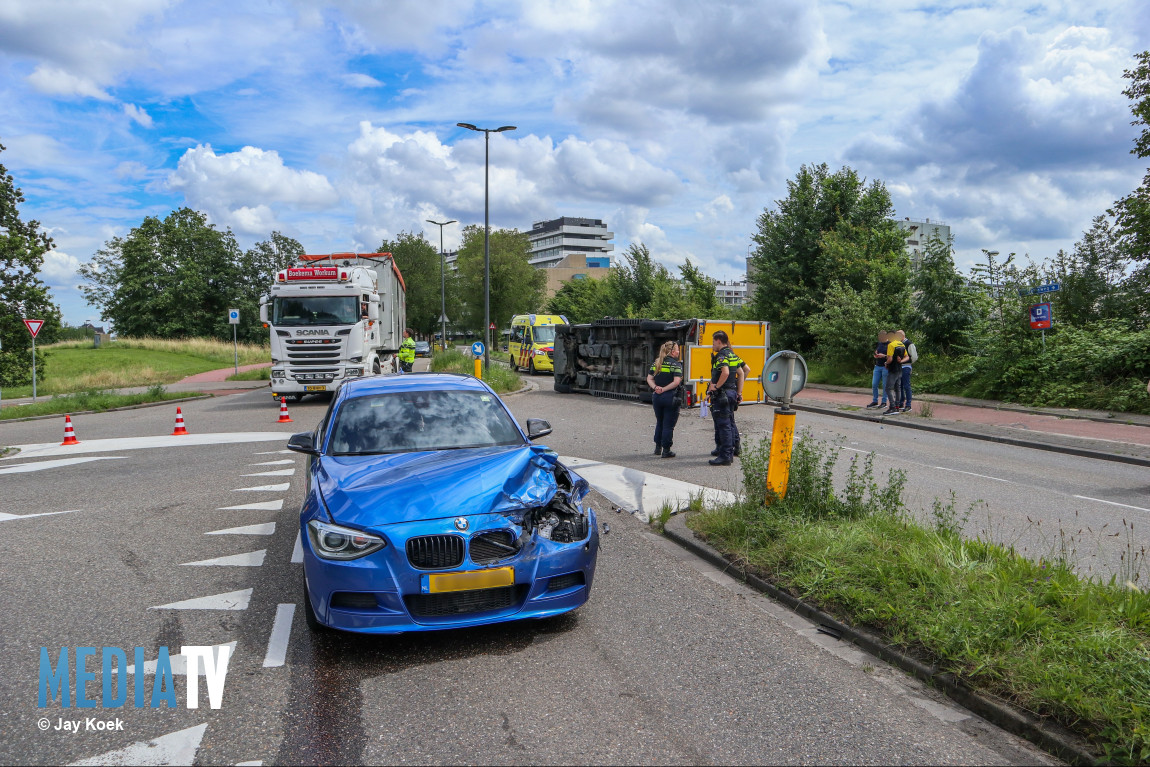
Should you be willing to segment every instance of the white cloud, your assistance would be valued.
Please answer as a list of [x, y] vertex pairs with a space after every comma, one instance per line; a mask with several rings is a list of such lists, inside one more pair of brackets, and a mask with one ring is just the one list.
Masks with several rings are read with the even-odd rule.
[[76, 76], [62, 69], [52, 67], [38, 66], [27, 79], [32, 86], [38, 90], [49, 95], [62, 96], [79, 96], [92, 98], [103, 101], [111, 101], [112, 97], [89, 78]]
[[182, 192], [190, 205], [209, 213], [214, 221], [235, 227], [238, 231], [251, 234], [268, 234], [275, 219], [269, 204], [278, 202], [284, 208], [298, 210], [321, 210], [332, 206], [339, 200], [336, 191], [325, 176], [313, 171], [292, 169], [286, 166], [277, 152], [246, 146], [239, 151], [217, 155], [210, 145], [199, 145], [187, 150], [180, 159], [176, 170], [168, 176], [169, 188]]
[[145, 128], [153, 128], [153, 121], [150, 115], [143, 109], [132, 104], [123, 104], [124, 113], [133, 121]]
[[77, 272], [80, 262], [75, 257], [58, 250], [50, 250], [44, 256], [44, 260], [41, 268], [40, 275], [46, 283], [54, 287], [65, 285], [70, 285], [76, 280]]
[[377, 79], [369, 75], [361, 73], [349, 73], [342, 76], [342, 81], [347, 85], [354, 88], [376, 88], [381, 87], [385, 84]]

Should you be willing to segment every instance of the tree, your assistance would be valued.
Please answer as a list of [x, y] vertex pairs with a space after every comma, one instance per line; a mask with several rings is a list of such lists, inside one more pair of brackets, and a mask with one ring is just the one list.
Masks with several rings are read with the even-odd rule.
[[[0, 345], [0, 386], [17, 386], [31, 383], [31, 336], [23, 323], [24, 318], [44, 319], [45, 323], [37, 339], [41, 343], [53, 341], [61, 326], [60, 311], [52, 300], [48, 287], [38, 277], [46, 253], [54, 247], [52, 239], [43, 231], [37, 220], [21, 221], [18, 206], [26, 200], [4, 165], [0, 164]], [[37, 372], [41, 376], [45, 370], [43, 354], [37, 349]], [[6, 149], [0, 144], [0, 153]]]
[[125, 237], [112, 239], [87, 263], [81, 266], [80, 273], [88, 282], [80, 287], [88, 301], [101, 309], [102, 316], [112, 321], [117, 331], [125, 336], [155, 336], [163, 338], [198, 337], [232, 338], [226, 312], [243, 295], [239, 249], [230, 230], [222, 232], [207, 222], [205, 214], [182, 207], [163, 220], [149, 216]]
[[[1129, 240], [1129, 252], [1136, 261], [1150, 262], [1150, 170], [1149, 168], [1139, 188], [1117, 202], [1108, 213], [1114, 216], [1118, 227]], [[1122, 93], [1132, 101], [1131, 109], [1135, 119], [1130, 124], [1143, 127], [1131, 153], [1142, 159], [1150, 157], [1150, 50], [1135, 55], [1137, 66], [1133, 69], [1124, 71], [1124, 77], [1132, 82]]]
[[909, 314], [908, 323], [923, 346], [937, 353], [948, 353], [965, 338], [974, 322], [976, 301], [964, 277], [955, 268], [952, 243], [933, 236], [926, 243], [919, 266], [912, 279], [912, 310]]
[[688, 258], [680, 268], [680, 272], [684, 285], [686, 297], [691, 307], [691, 316], [705, 318], [717, 318], [727, 313], [718, 298], [715, 287], [717, 281], [704, 275], [698, 267], [694, 266]]
[[[509, 326], [511, 318], [516, 314], [535, 312], [542, 306], [546, 283], [546, 274], [528, 263], [529, 241], [526, 234], [514, 229], [495, 229], [490, 232], [489, 240], [490, 258], [490, 319], [497, 329]], [[483, 333], [484, 307], [484, 227], [470, 225], [463, 228], [463, 240], [457, 260], [457, 275], [458, 305], [461, 315], [458, 325]]]
[[259, 316], [259, 304], [261, 297], [268, 294], [276, 273], [293, 264], [304, 251], [303, 244], [274, 230], [269, 239], [257, 243], [241, 255], [237, 277], [238, 289], [232, 308], [239, 308], [241, 321], [237, 328], [239, 340], [251, 343], [267, 344], [268, 340], [267, 332], [257, 320]]
[[604, 280], [588, 278], [570, 280], [562, 285], [556, 293], [547, 303], [545, 309], [549, 313], [564, 316], [573, 324], [589, 323], [610, 315], [608, 290]]
[[893, 329], [895, 323], [889, 315], [887, 306], [882, 299], [880, 285], [873, 284], [862, 291], [857, 291], [844, 282], [834, 283], [828, 290], [823, 310], [810, 318], [810, 330], [817, 344], [818, 357], [824, 362], [859, 373], [873, 368], [873, 358], [870, 354], [874, 348], [877, 331]]
[[404, 277], [406, 288], [406, 309], [407, 323], [411, 328], [424, 335], [431, 335], [440, 328], [441, 299], [440, 280], [441, 258], [437, 249], [420, 234], [400, 232], [395, 240], [385, 241], [380, 245], [379, 252], [391, 252]]
[[861, 293], [876, 274], [882, 286], [882, 301], [904, 305], [909, 272], [902, 234], [891, 219], [893, 209], [888, 191], [878, 179], [869, 183], [848, 166], [832, 174], [826, 164], [814, 166], [803, 165], [793, 181], [788, 181], [788, 197], [776, 201], [776, 210], [766, 210], [760, 215], [748, 276], [756, 286], [751, 310], [756, 317], [771, 322], [776, 340], [792, 348], [810, 348], [814, 340], [808, 319], [824, 309], [828, 289], [839, 282]]
[[1125, 249], [1126, 242], [1116, 227], [1111, 225], [1104, 216], [1097, 216], [1069, 255], [1060, 250], [1045, 272], [1043, 280], [1060, 283], [1060, 290], [1050, 297], [1054, 303], [1058, 322], [1082, 326], [1097, 319], [1126, 318], [1128, 314], [1128, 302], [1124, 283], [1129, 262]]

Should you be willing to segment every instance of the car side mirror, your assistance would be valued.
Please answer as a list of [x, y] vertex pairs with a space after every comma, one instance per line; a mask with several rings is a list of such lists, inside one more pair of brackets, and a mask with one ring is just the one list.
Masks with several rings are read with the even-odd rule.
[[543, 419], [527, 418], [528, 440], [534, 440], [546, 436], [552, 433], [552, 428], [549, 422]]
[[293, 451], [310, 455], [319, 455], [319, 451], [315, 446], [312, 432], [304, 432], [291, 435], [286, 447]]

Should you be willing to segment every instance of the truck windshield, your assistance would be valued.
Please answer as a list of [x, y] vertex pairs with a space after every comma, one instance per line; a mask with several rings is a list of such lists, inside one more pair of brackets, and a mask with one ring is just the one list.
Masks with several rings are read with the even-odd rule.
[[280, 326], [335, 325], [357, 324], [361, 317], [359, 301], [356, 296], [305, 296], [303, 297], [278, 297], [274, 299], [273, 325]]
[[553, 344], [555, 340], [555, 330], [554, 326], [534, 326], [533, 331], [535, 344]]

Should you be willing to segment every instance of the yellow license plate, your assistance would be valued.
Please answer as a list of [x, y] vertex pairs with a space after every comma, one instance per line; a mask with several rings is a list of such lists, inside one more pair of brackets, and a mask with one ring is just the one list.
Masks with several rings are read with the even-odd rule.
[[429, 574], [428, 589], [430, 593], [440, 593], [494, 588], [514, 585], [514, 568], [510, 566], [485, 570], [449, 573]]
[[309, 385], [305, 387], [305, 391], [311, 392], [316, 391], [327, 391], [327, 385]]

